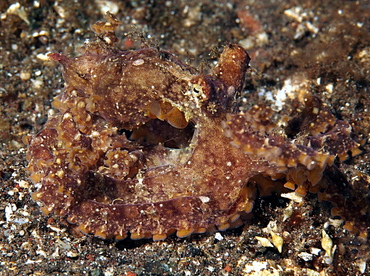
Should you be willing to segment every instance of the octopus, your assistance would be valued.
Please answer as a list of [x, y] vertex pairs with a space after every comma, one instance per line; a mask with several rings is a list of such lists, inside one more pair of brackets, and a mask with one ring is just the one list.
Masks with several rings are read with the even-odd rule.
[[353, 138], [351, 124], [337, 119], [320, 99], [307, 94], [299, 101], [293, 117], [287, 119], [284, 125], [274, 122], [272, 109], [264, 105], [256, 105], [246, 112], [235, 111], [235, 100], [244, 88], [250, 58], [243, 48], [234, 44], [225, 45], [216, 65], [207, 75], [186, 64], [169, 52], [151, 47], [125, 51], [117, 49], [115, 31], [120, 22], [109, 13], [109, 22], [96, 22], [92, 27], [96, 35], [96, 39], [85, 44], [81, 56], [69, 57], [56, 53], [49, 54], [50, 59], [62, 64], [65, 89], [52, 103], [59, 112], [49, 118], [43, 129], [28, 140], [28, 157], [30, 177], [37, 188], [31, 197], [42, 205], [41, 210], [46, 214], [53, 213], [62, 217], [82, 232], [105, 239], [112, 238], [119, 240], [128, 236], [132, 239], [150, 238], [161, 241], [174, 232], [179, 237], [185, 237], [193, 233], [203, 233], [212, 229], [224, 230], [241, 223], [240, 214], [252, 212], [256, 196], [269, 193], [277, 187], [293, 190], [302, 197], [309, 191], [318, 192], [323, 186], [323, 173], [338, 158], [343, 161], [350, 154], [355, 155], [360, 153], [358, 141]]

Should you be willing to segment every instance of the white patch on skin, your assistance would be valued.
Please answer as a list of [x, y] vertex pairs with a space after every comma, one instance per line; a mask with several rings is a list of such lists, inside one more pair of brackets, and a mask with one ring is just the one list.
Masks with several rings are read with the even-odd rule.
[[140, 66], [140, 65], [144, 64], [144, 60], [142, 59], [138, 59], [134, 61], [133, 61], [132, 65], [136, 66]]
[[201, 203], [206, 203], [210, 201], [210, 198], [205, 196], [199, 196], [199, 199], [203, 202]]

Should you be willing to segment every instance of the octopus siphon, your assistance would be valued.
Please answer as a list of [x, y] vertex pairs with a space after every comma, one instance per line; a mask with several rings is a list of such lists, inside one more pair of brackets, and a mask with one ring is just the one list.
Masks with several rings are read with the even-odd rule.
[[117, 50], [115, 30], [120, 22], [110, 14], [108, 23], [98, 22], [91, 26], [97, 38], [85, 44], [82, 55], [72, 58], [56, 53], [49, 54], [50, 59], [62, 64], [65, 89], [52, 103], [59, 112], [49, 118], [43, 129], [28, 140], [28, 155], [30, 178], [39, 187], [32, 195], [33, 199], [41, 204], [44, 214], [53, 213], [64, 217], [79, 230], [103, 238], [123, 239], [129, 235], [132, 239], [149, 238], [160, 241], [172, 233], [184, 238], [192, 233], [203, 233], [210, 229], [224, 230], [241, 223], [239, 214], [251, 212], [257, 194], [268, 193], [280, 184], [302, 195], [321, 186], [323, 171], [334, 164], [334, 158], [345, 159], [350, 151], [352, 155], [359, 154], [359, 143], [351, 135], [352, 129], [348, 123], [335, 118], [328, 106], [314, 96], [306, 94], [295, 117], [290, 119], [284, 127], [273, 121], [273, 111], [265, 105], [257, 105], [245, 112], [235, 112], [235, 99], [243, 90], [250, 59], [244, 48], [234, 44], [225, 46], [216, 66], [207, 75], [184, 63], [171, 53], [150, 47], [127, 51]]

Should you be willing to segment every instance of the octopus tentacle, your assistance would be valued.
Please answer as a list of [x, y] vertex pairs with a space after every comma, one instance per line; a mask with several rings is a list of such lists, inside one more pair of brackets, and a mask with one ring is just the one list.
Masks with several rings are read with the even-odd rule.
[[[305, 195], [309, 187], [315, 186], [321, 179], [324, 171], [327, 166], [333, 165], [334, 159], [338, 156], [340, 160], [347, 159], [349, 151], [354, 155], [359, 154], [359, 143], [352, 139], [351, 135], [352, 131], [351, 126], [346, 122], [336, 119], [328, 107], [317, 98], [307, 94], [305, 98], [305, 106], [296, 117], [292, 118], [285, 129], [279, 126], [271, 120], [272, 114], [272, 110], [264, 105], [257, 105], [246, 112], [237, 114], [228, 114], [227, 119], [223, 124], [226, 136], [230, 138], [233, 145], [241, 150], [246, 154], [261, 157], [277, 167], [279, 172], [285, 174], [286, 182], [285, 187], [294, 190], [301, 195]], [[293, 124], [295, 131], [293, 131]]]

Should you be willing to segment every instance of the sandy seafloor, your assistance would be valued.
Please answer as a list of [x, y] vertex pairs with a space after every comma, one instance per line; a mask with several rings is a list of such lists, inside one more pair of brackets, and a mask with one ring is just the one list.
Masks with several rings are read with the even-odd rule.
[[[255, 209], [242, 227], [224, 232], [195, 235], [182, 239], [171, 236], [164, 241], [156, 242], [149, 240], [115, 242], [78, 234], [59, 217], [44, 215], [30, 197], [30, 191], [35, 189], [27, 176], [26, 145], [21, 141], [24, 135], [37, 133], [50, 115], [57, 111], [51, 108], [51, 100], [62, 91], [63, 83], [60, 68], [45, 57], [48, 52], [63, 53], [72, 56], [77, 55], [85, 40], [94, 37], [88, 26], [103, 18], [103, 14], [107, 8], [123, 22], [117, 36], [124, 38], [118, 43], [121, 48], [139, 47], [142, 41], [180, 55], [185, 61], [197, 67], [212, 63], [214, 54], [229, 42], [238, 43], [249, 51], [252, 61], [246, 89], [239, 101], [240, 109], [246, 109], [256, 103], [264, 101], [277, 111], [289, 109], [285, 96], [292, 97], [300, 90], [305, 89], [318, 96], [329, 105], [337, 117], [348, 121], [369, 140], [370, 125], [370, 1], [313, 1], [309, 0], [267, 1], [239, 0], [215, 3], [211, 1], [45, 1], [11, 1], [1, 0], [0, 5], [0, 257], [0, 275], [250, 275], [370, 275], [370, 248], [368, 239], [361, 238], [343, 228], [343, 222], [330, 214], [331, 205], [319, 201], [316, 194], [307, 195], [300, 203], [277, 195], [257, 200]], [[344, 182], [349, 191], [360, 189], [366, 205], [369, 199], [370, 166], [369, 145], [365, 143], [362, 154], [337, 165], [341, 175], [337, 180]], [[272, 228], [284, 238], [281, 254], [274, 246], [268, 245]], [[327, 244], [332, 242], [333, 256], [329, 259], [322, 243], [323, 230], [328, 236]], [[294, 219], [284, 219], [288, 208], [294, 211]], [[369, 232], [370, 221], [366, 221], [363, 231]], [[133, 41], [126, 38], [127, 32], [133, 34]]]

